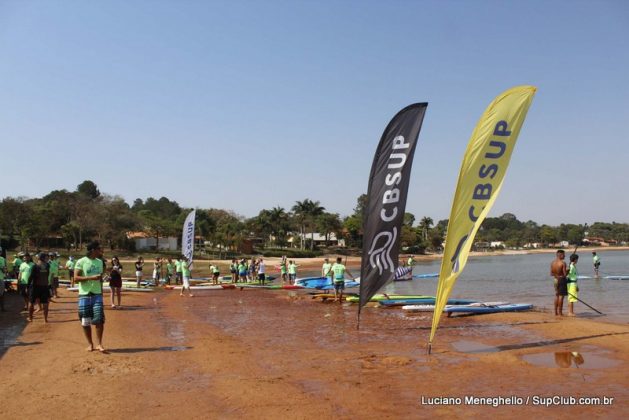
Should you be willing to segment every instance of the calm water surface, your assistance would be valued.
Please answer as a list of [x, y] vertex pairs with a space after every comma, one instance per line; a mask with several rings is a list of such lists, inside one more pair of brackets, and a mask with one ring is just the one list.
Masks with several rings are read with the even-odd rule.
[[[480, 301], [508, 301], [514, 303], [530, 303], [543, 310], [553, 311], [554, 290], [552, 277], [550, 277], [550, 264], [555, 254], [543, 254], [513, 255], [487, 257], [473, 257], [469, 259], [465, 269], [458, 279], [451, 296], [458, 298], [476, 299]], [[601, 257], [600, 278], [594, 279], [591, 252], [579, 253], [580, 260], [577, 266], [580, 275], [593, 277], [579, 280], [579, 298], [605, 314], [605, 320], [625, 323], [629, 322], [629, 280], [609, 280], [602, 278], [606, 275], [629, 275], [629, 251], [601, 251], [597, 253]], [[382, 291], [387, 293], [435, 295], [437, 287], [437, 278], [399, 282], [395, 282], [385, 287]], [[419, 262], [414, 269], [414, 274], [434, 273], [439, 271], [441, 260], [426, 262]], [[584, 305], [577, 302], [575, 310], [579, 315], [588, 316], [597, 314]], [[567, 298], [564, 309], [567, 311]], [[359, 289], [348, 289], [355, 292]]]

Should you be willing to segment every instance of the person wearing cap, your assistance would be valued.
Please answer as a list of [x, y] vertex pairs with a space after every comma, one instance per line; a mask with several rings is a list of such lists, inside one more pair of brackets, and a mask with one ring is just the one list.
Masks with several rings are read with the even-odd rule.
[[49, 260], [48, 260], [50, 267], [51, 279], [51, 294], [54, 298], [58, 298], [59, 276], [59, 263], [58, 254], [54, 252], [49, 252], [48, 254]]
[[42, 252], [38, 256], [38, 263], [33, 265], [28, 279], [29, 311], [27, 320], [32, 323], [33, 319], [33, 314], [35, 310], [35, 304], [38, 303], [43, 307], [44, 322], [48, 322], [49, 299], [50, 295], [50, 287], [52, 279], [52, 274], [50, 265], [48, 261], [48, 255]]
[[24, 306], [23, 311], [28, 311], [29, 307], [29, 298], [28, 287], [30, 276], [32, 271], [32, 267], [35, 265], [32, 261], [32, 259], [29, 253], [24, 253], [23, 256], [24, 260], [21, 264], [19, 268], [18, 283], [18, 293], [23, 297], [24, 301]]
[[70, 283], [70, 287], [74, 287], [74, 269], [75, 263], [74, 258], [73, 256], [69, 256], [69, 258], [65, 265], [65, 267], [68, 271]]
[[[74, 280], [78, 283], [79, 293], [78, 315], [83, 329], [84, 334], [89, 344], [88, 351], [93, 351], [95, 347], [99, 352], [107, 353], [102, 344], [104, 328], [105, 317], [102, 292], [102, 278], [104, 270], [102, 256], [102, 250], [98, 242], [94, 241], [87, 245], [87, 255], [79, 259], [76, 263], [74, 269]], [[91, 324], [95, 326], [98, 345], [94, 347]]]

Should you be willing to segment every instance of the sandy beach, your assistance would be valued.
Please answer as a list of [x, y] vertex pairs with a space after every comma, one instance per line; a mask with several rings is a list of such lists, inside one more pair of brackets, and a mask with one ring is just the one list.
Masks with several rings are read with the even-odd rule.
[[[430, 328], [430, 314], [406, 315], [396, 309], [364, 308], [360, 331], [356, 331], [356, 305], [315, 302], [306, 291], [240, 290], [201, 291], [193, 298], [179, 297], [178, 292], [126, 293], [123, 298], [124, 310], [108, 310], [104, 343], [110, 353], [87, 352], [76, 313], [76, 295], [62, 289], [59, 301], [51, 305], [50, 322], [45, 325], [40, 315], [27, 325], [16, 294], [5, 295], [7, 311], [0, 314], [0, 368], [3, 418], [12, 419], [41, 415], [52, 418], [272, 418], [422, 418], [426, 416], [472, 418], [487, 414], [502, 416], [550, 416], [554, 418], [625, 417], [628, 411], [629, 326], [604, 322], [604, 318], [557, 318], [547, 313], [535, 312], [444, 318], [430, 357], [425, 346]], [[473, 405], [469, 397], [510, 397], [515, 405]], [[570, 398], [613, 397], [609, 405], [572, 405]], [[568, 405], [548, 406], [538, 405], [557, 395]]]

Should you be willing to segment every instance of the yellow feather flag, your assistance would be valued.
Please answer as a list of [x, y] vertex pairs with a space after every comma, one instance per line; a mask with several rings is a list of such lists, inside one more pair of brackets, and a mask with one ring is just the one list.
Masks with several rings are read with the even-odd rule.
[[534, 86], [518, 86], [504, 92], [494, 99], [480, 119], [472, 134], [462, 162], [448, 225], [445, 249], [441, 266], [429, 343], [429, 352], [440, 320], [441, 314], [457, 279], [466, 264], [474, 238], [499, 193], [517, 138], [536, 90]]

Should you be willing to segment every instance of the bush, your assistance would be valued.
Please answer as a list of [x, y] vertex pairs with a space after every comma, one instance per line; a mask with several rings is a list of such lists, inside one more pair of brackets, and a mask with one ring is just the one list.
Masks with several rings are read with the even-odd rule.
[[289, 258], [308, 258], [317, 257], [323, 254], [319, 251], [302, 250], [291, 248], [267, 248], [263, 250], [256, 250], [256, 253], [263, 255], [265, 257], [279, 257], [286, 256]]

